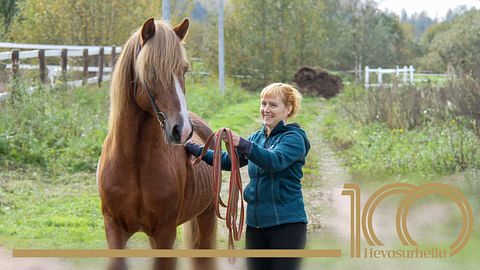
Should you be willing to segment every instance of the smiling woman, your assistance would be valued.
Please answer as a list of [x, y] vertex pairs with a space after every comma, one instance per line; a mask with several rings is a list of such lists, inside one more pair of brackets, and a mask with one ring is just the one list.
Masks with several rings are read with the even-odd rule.
[[[290, 85], [281, 83], [274, 83], [263, 89], [261, 95], [260, 113], [263, 121], [263, 128], [255, 132], [246, 139], [227, 129], [232, 134], [233, 142], [239, 155], [240, 166], [248, 165], [248, 170], [250, 181], [244, 191], [244, 199], [248, 203], [247, 215], [246, 245], [248, 249], [304, 249], [306, 240], [306, 229], [307, 219], [303, 199], [301, 180], [303, 173], [302, 169], [310, 146], [306, 134], [297, 123], [287, 124], [287, 120], [293, 117], [297, 114], [302, 98], [300, 93]], [[300, 260], [296, 258], [248, 258], [247, 263], [249, 270], [262, 269], [291, 270], [300, 268]], [[186, 151], [196, 156], [201, 154], [203, 147], [189, 141], [185, 146]], [[230, 170], [231, 162], [227, 153], [223, 151], [221, 161], [223, 170]], [[211, 165], [213, 161], [214, 154], [212, 150], [208, 150], [202, 159]]]
[[267, 129], [267, 133], [270, 134], [271, 130], [282, 120], [286, 125], [287, 119], [296, 115], [298, 111], [302, 98], [301, 94], [294, 88], [288, 85], [279, 83], [273, 83], [261, 91], [261, 104], [260, 111], [262, 119]]

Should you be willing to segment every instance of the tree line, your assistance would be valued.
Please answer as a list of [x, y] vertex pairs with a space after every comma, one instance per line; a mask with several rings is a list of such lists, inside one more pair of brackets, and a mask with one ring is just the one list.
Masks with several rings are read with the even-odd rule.
[[[225, 61], [227, 75], [241, 81], [244, 86], [254, 89], [273, 81], [290, 81], [298, 68], [303, 65], [318, 66], [329, 70], [350, 71], [358, 77], [364, 66], [383, 67], [414, 65], [418, 68], [440, 73], [452, 70], [475, 74], [479, 73], [480, 53], [479, 45], [480, 11], [461, 8], [449, 11], [446, 21], [431, 20], [425, 13], [414, 14], [409, 18], [405, 12], [399, 16], [379, 9], [373, 0], [228, 0], [225, 6]], [[84, 0], [2, 0], [0, 11], [1, 39], [5, 41], [32, 43], [97, 45], [120, 45], [149, 17], [161, 18], [161, 0], [141, 0], [137, 1], [123, 0], [98, 1]], [[215, 1], [206, 0], [171, 1], [172, 24], [178, 23], [183, 17], [194, 16], [186, 45], [188, 56], [204, 58], [204, 67], [213, 73], [217, 71], [217, 18]]]

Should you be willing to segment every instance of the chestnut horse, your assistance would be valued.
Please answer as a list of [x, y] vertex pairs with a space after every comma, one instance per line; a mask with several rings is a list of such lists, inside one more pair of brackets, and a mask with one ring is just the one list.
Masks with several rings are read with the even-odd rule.
[[[109, 130], [104, 143], [97, 170], [97, 178], [107, 241], [110, 249], [124, 249], [129, 238], [135, 233], [141, 231], [147, 234], [153, 249], [172, 249], [176, 235], [176, 227], [187, 222], [186, 238], [190, 239], [188, 248], [215, 248], [216, 240], [216, 220], [213, 204], [213, 186], [209, 166], [202, 162], [193, 168], [182, 144], [191, 139], [202, 144], [212, 131], [201, 118], [187, 111], [185, 96], [185, 73], [189, 66], [182, 43], [188, 31], [190, 20], [184, 19], [182, 23], [172, 28], [167, 23], [150, 18], [144, 22], [143, 26], [129, 38], [124, 47], [115, 68], [112, 79], [110, 92], [111, 104], [109, 120]], [[177, 261], [172, 258], [156, 258], [154, 264], [154, 269], [174, 269]], [[216, 269], [214, 259], [194, 259], [194, 269]], [[114, 258], [109, 261], [108, 269], [127, 269], [125, 258]]]

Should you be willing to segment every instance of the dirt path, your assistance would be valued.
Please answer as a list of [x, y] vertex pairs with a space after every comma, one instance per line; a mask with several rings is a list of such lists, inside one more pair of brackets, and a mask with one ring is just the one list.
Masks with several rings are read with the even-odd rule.
[[[307, 177], [304, 181], [307, 185], [303, 187], [305, 203], [309, 220], [309, 232], [310, 246], [306, 248], [319, 249], [333, 248], [342, 250], [342, 257], [334, 259], [308, 259], [304, 261], [304, 270], [323, 269], [363, 269], [368, 270], [379, 269], [383, 270], [387, 268], [392, 270], [409, 269], [455, 269], [460, 266], [448, 259], [441, 260], [437, 259], [350, 259], [350, 198], [341, 194], [344, 183], [358, 183], [359, 179], [353, 179], [348, 173], [346, 167], [342, 165], [343, 161], [333, 151], [322, 136], [319, 125], [314, 123], [312, 126], [304, 127], [307, 131], [312, 146], [311, 153], [320, 159], [318, 163], [320, 174]], [[410, 219], [415, 221], [419, 238], [426, 239], [428, 244], [433, 239], [438, 238], [439, 232], [431, 229], [432, 224], [443, 224], [451, 218], [451, 205], [446, 206], [435, 201], [425, 203], [408, 215]], [[386, 199], [374, 214], [374, 225], [376, 234], [381, 237], [386, 246], [378, 248], [403, 248], [399, 242], [394, 222], [396, 210], [401, 198]], [[368, 179], [361, 179], [361, 205], [364, 205], [365, 201], [373, 191], [368, 190], [369, 184]], [[326, 107], [320, 100], [317, 107], [320, 113], [318, 118], [320, 122], [326, 112]], [[361, 240], [361, 251], [368, 246], [364, 239], [362, 233]], [[381, 186], [373, 186], [374, 190]], [[472, 269], [469, 264], [466, 269]], [[413, 233], [416, 229], [412, 225]]]
[[45, 258], [12, 258], [12, 251], [9, 251], [3, 248], [0, 248], [0, 269], [3, 270], [78, 270], [77, 268], [68, 262], [59, 259], [53, 258], [43, 259]]

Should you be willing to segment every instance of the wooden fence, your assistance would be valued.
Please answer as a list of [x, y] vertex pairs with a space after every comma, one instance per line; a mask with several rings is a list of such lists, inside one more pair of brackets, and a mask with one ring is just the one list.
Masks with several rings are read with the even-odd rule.
[[[110, 75], [106, 74], [111, 72], [116, 60], [116, 55], [121, 52], [122, 47], [113, 46], [109, 47], [93, 46], [50, 45], [44, 44], [30, 44], [4, 43], [0, 42], [0, 49], [11, 49], [11, 51], [0, 52], [0, 64], [3, 61], [9, 61], [9, 63], [4, 63], [6, 69], [11, 69], [13, 80], [17, 77], [20, 69], [35, 69], [39, 70], [39, 80], [45, 83], [49, 79], [52, 86], [56, 83], [58, 77], [66, 78], [67, 71], [82, 71], [82, 79], [73, 81], [63, 82], [71, 86], [77, 86], [92, 83], [97, 83], [100, 85], [102, 81], [110, 79]], [[83, 57], [82, 66], [71, 66], [68, 61], [69, 57]], [[61, 57], [60, 65], [47, 65], [47, 57]], [[20, 64], [20, 60], [27, 59], [33, 59], [38, 57], [38, 65]], [[90, 66], [90, 56], [95, 56], [98, 60], [95, 66]], [[105, 55], [110, 55], [109, 66], [106, 66]], [[7, 93], [0, 94], [0, 100], [4, 99]], [[95, 73], [95, 77], [89, 77], [89, 73]]]

